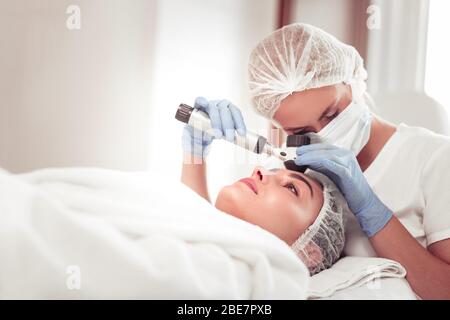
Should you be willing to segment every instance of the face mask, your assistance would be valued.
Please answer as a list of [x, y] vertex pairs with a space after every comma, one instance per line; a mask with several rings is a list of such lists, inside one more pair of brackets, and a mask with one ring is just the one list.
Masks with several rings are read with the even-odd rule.
[[372, 115], [368, 107], [365, 103], [361, 102], [352, 101], [340, 114], [317, 133], [310, 135], [312, 142], [322, 142], [327, 143], [353, 151], [357, 155], [368, 142], [370, 134]]

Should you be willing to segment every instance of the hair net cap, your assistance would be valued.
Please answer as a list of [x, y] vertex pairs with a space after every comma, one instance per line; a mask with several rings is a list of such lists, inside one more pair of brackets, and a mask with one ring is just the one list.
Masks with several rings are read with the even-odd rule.
[[284, 27], [275, 31], [259, 43], [252, 51], [249, 61], [249, 85], [254, 107], [258, 113], [267, 118], [271, 119], [284, 98], [295, 92], [332, 85], [344, 82], [351, 85], [354, 99], [365, 92], [367, 73], [363, 65], [363, 60], [354, 47], [344, 44], [333, 36], [318, 28], [307, 24], [295, 23]]
[[291, 247], [308, 268], [311, 276], [325, 269], [329, 268], [340, 258], [345, 242], [345, 238], [344, 219], [350, 212], [346, 201], [339, 190], [331, 180], [322, 174], [314, 171], [308, 170], [307, 175], [319, 181], [323, 186], [324, 203], [314, 223], [293, 243]]

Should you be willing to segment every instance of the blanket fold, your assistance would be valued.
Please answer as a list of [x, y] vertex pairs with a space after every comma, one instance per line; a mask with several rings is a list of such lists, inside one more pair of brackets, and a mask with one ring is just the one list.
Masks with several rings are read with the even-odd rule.
[[389, 278], [404, 278], [406, 275], [406, 271], [402, 265], [395, 261], [387, 259], [374, 257], [343, 257], [329, 269], [323, 271], [315, 275], [311, 278], [310, 285], [308, 289], [308, 295], [309, 299], [323, 298], [331, 296], [337, 292], [344, 289], [360, 287], [364, 285], [373, 290], [379, 289], [376, 279]]
[[0, 299], [7, 299], [82, 299], [100, 298], [105, 299], [129, 298], [146, 299], [305, 299], [309, 278], [308, 271], [286, 244], [268, 232], [219, 211], [188, 188], [176, 181], [167, 181], [163, 175], [152, 172], [128, 173], [102, 169], [72, 168], [68, 169], [47, 169], [19, 175], [14, 175], [0, 170]]

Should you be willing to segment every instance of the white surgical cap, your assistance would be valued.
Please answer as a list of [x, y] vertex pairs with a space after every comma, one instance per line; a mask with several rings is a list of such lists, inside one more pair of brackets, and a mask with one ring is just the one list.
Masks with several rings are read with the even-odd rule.
[[309, 269], [311, 276], [325, 269], [329, 268], [340, 258], [345, 242], [344, 218], [350, 212], [346, 201], [339, 190], [331, 180], [322, 174], [311, 170], [307, 170], [306, 174], [312, 178], [318, 180], [323, 186], [324, 203], [314, 223], [306, 229], [306, 231], [290, 246], [293, 250]]
[[284, 98], [295, 92], [332, 85], [344, 82], [351, 85], [353, 97], [360, 96], [365, 92], [367, 73], [363, 65], [363, 60], [354, 47], [344, 44], [333, 36], [318, 28], [307, 24], [295, 23], [284, 27], [275, 31], [259, 43], [252, 51], [249, 61], [249, 85], [254, 107], [258, 113], [267, 118], [271, 119]]

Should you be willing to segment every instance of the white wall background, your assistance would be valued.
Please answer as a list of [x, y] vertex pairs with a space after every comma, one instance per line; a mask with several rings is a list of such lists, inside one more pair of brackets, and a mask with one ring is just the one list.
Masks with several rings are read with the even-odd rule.
[[[149, 162], [151, 168], [165, 168], [169, 176], [179, 178], [182, 160], [181, 143], [182, 124], [174, 120], [176, 108], [182, 102], [192, 105], [197, 96], [202, 95], [209, 99], [228, 98], [242, 109], [248, 127], [257, 131], [261, 129], [265, 130], [265, 121], [257, 121], [257, 116], [250, 110], [247, 86], [247, 64], [249, 53], [259, 40], [275, 29], [276, 7], [278, 1], [268, 0], [231, 0], [227, 1], [217, 0], [191, 0], [187, 1], [177, 0], [161, 0], [157, 2], [156, 21], [157, 38], [155, 43], [153, 96], [151, 106], [151, 116]], [[209, 185], [213, 198], [221, 185], [234, 181], [239, 177], [249, 174], [252, 166], [240, 161], [242, 153], [236, 153], [236, 149], [222, 141], [215, 141], [208, 158]]]
[[[147, 166], [148, 122], [148, 112], [149, 102], [154, 13], [152, 1], [142, 0], [127, 1], [123, 0], [37, 0], [0, 0], [0, 143], [0, 166], [14, 172], [21, 172], [43, 167], [66, 166], [101, 166], [120, 169], [142, 169]], [[66, 9], [69, 4], [76, 4], [81, 7], [82, 19], [81, 30], [69, 31], [66, 27]]]
[[340, 40], [346, 43], [353, 45], [355, 44], [354, 31], [354, 20], [357, 18], [353, 15], [356, 2], [361, 0], [296, 0], [294, 3], [294, 9], [292, 19], [293, 22], [301, 22], [308, 23], [321, 28], [326, 31], [332, 34]]
[[450, 28], [450, 21], [449, 17], [450, 11], [450, 1], [440, 0], [431, 0], [430, 5], [429, 12], [428, 39], [426, 60], [425, 91], [443, 105], [447, 109], [450, 122], [450, 93], [449, 86], [450, 64], [450, 43], [447, 39]]
[[[370, 30], [368, 34], [368, 47], [367, 51], [368, 59], [366, 64], [369, 76], [368, 87], [376, 103], [376, 113], [386, 119], [396, 124], [403, 123], [414, 126], [421, 126], [442, 134], [450, 134], [450, 129], [447, 110], [437, 101], [433, 95], [427, 95], [424, 89], [424, 79], [426, 71], [426, 56], [434, 55], [433, 50], [427, 50], [428, 25], [434, 23], [435, 17], [429, 15], [429, 0], [398, 0], [394, 1], [386, 0], [372, 0], [371, 4], [379, 8], [381, 21], [379, 29]], [[447, 74], [442, 64], [439, 73], [441, 75]], [[444, 36], [444, 30], [440, 30], [439, 35]]]

